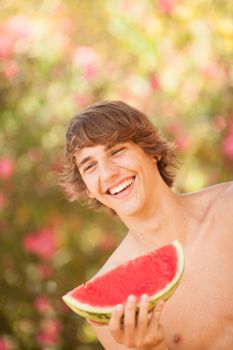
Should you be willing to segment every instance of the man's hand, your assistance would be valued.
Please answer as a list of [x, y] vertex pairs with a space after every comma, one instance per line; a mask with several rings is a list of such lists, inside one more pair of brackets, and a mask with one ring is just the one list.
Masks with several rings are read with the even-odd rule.
[[[160, 301], [150, 314], [149, 311], [149, 298], [146, 294], [141, 297], [138, 315], [136, 317], [136, 298], [132, 295], [128, 297], [125, 307], [121, 305], [117, 305], [112, 314], [109, 324], [109, 329], [113, 337], [116, 342], [125, 346], [128, 348], [135, 348], [139, 350], [167, 350], [168, 348], [166, 344], [163, 327], [160, 323], [160, 316], [164, 302]], [[124, 313], [124, 323], [122, 324], [121, 318]]]

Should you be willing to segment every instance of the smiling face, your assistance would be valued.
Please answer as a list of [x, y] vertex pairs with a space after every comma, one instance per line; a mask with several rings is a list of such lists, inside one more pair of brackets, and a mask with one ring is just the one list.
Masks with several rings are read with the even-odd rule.
[[89, 147], [85, 147], [75, 155], [77, 165], [90, 197], [95, 198], [104, 205], [114, 210], [121, 217], [125, 216], [138, 215], [150, 204], [152, 189], [155, 185], [156, 179], [159, 175], [157, 168], [155, 159], [151, 156], [146, 154], [139, 146], [131, 142], [124, 142], [113, 146], [99, 145]]

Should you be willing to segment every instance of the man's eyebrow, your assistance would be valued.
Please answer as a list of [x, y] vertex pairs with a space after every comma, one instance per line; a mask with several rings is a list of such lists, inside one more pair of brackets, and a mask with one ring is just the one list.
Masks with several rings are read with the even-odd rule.
[[117, 145], [113, 144], [109, 144], [105, 146], [105, 150], [107, 151]]
[[80, 163], [77, 164], [77, 167], [80, 168], [86, 163], [92, 159], [92, 157], [91, 156], [87, 156], [89, 157], [85, 157], [82, 161], [81, 159]]
[[109, 144], [105, 146], [105, 150], [107, 151], [113, 148], [118, 147], [119, 147], [123, 146], [123, 142], [121, 142], [117, 143]]

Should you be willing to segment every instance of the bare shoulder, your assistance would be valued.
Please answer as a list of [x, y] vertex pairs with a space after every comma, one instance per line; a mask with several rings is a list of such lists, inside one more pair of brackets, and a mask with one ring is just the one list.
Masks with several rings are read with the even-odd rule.
[[233, 228], [233, 182], [228, 182], [230, 183], [225, 183], [221, 190], [218, 194], [216, 198], [215, 203], [213, 203], [211, 212], [212, 212], [214, 218], [215, 228], [216, 232], [218, 232], [217, 236], [220, 238], [219, 244], [224, 248], [225, 256], [229, 252], [228, 256], [231, 256], [231, 261], [233, 257], [232, 253], [233, 241], [232, 226]]
[[217, 195], [214, 207], [215, 211], [216, 210], [222, 215], [226, 218], [227, 217], [232, 220], [233, 220], [233, 182], [226, 182], [228, 183], [221, 184], [220, 190]]
[[223, 184], [224, 185], [223, 190], [221, 194], [224, 199], [227, 200], [232, 201], [233, 197], [233, 180], [232, 182], [228, 182]]
[[188, 200], [191, 200], [191, 204], [199, 207], [201, 211], [209, 212], [213, 210], [217, 210], [224, 209], [228, 208], [232, 210], [233, 190], [233, 182], [226, 182], [224, 183], [220, 183], [200, 190], [192, 193], [188, 193], [187, 196]]
[[225, 182], [208, 187], [190, 194], [186, 197], [189, 202], [190, 206], [194, 211], [194, 212], [201, 220], [201, 222], [212, 223], [213, 227], [215, 228], [214, 231], [219, 233], [223, 244], [233, 247], [232, 246], [233, 240], [232, 228], [233, 224], [233, 182]]
[[218, 220], [218, 222], [224, 223], [226, 226], [229, 222], [233, 223], [233, 182], [226, 182], [211, 186], [200, 191], [196, 192], [197, 197], [201, 196], [202, 200], [203, 206], [206, 210], [206, 213], [208, 213], [212, 216], [213, 214]]

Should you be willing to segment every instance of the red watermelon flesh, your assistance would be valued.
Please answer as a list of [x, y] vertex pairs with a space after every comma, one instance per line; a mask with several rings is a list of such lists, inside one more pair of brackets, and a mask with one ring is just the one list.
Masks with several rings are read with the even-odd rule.
[[92, 282], [86, 284], [72, 293], [72, 297], [73, 297], [83, 303], [87, 303], [94, 306], [113, 306], [127, 299], [128, 295], [132, 294], [139, 297], [144, 293], [147, 293], [150, 297], [158, 291], [164, 288], [173, 278], [176, 272], [177, 266], [177, 255], [175, 247], [173, 245], [169, 245], [149, 254], [143, 258], [139, 257], [134, 260], [119, 266], [102, 276], [98, 277]]
[[128, 261], [80, 286], [69, 292], [62, 299], [76, 312], [91, 319], [106, 322], [114, 306], [124, 303], [129, 295], [134, 295], [139, 299], [144, 292], [151, 297], [151, 303], [155, 305], [155, 301], [162, 299], [166, 300], [173, 292], [177, 286], [182, 274], [184, 266], [184, 259], [182, 247], [178, 241], [175, 241], [170, 244], [162, 247], [144, 255]]

